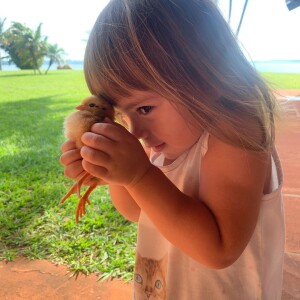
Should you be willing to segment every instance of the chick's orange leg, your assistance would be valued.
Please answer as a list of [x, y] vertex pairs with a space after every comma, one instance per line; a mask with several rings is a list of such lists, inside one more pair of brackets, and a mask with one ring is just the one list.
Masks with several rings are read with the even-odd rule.
[[81, 198], [81, 194], [80, 193], [81, 187], [85, 180], [89, 178], [90, 177], [92, 177], [89, 173], [85, 172], [84, 173], [77, 181], [77, 194], [79, 198]]
[[88, 198], [92, 191], [96, 188], [97, 184], [94, 184], [90, 186], [85, 193], [80, 199], [77, 207], [76, 214], [76, 223], [78, 223], [80, 217], [81, 218], [86, 212], [86, 204], [87, 202], [90, 206], [90, 202]]
[[75, 182], [71, 188], [67, 193], [61, 200], [60, 202], [62, 203], [67, 199], [74, 193], [76, 192], [79, 198], [81, 197], [80, 192], [81, 187], [83, 183], [90, 175], [89, 173], [85, 172], [84, 173], [76, 182]]

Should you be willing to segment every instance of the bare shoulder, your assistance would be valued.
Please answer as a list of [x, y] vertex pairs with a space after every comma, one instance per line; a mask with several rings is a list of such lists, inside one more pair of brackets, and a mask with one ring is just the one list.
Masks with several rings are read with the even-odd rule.
[[270, 164], [270, 152], [254, 151], [242, 148], [226, 143], [219, 139], [213, 136], [210, 136], [207, 154], [203, 157], [203, 164], [202, 168], [206, 171], [204, 173], [214, 177], [221, 175], [219, 181], [225, 180], [226, 181], [232, 181], [245, 186], [249, 186], [262, 192], [265, 180]]
[[244, 149], [228, 144], [213, 136], [210, 136], [208, 150], [202, 161], [201, 169], [200, 190], [200, 195], [201, 199], [211, 211], [215, 218], [219, 228], [224, 244], [231, 248], [229, 251], [235, 256], [239, 255], [247, 244], [256, 225], [265, 184], [270, 167], [270, 154], [265, 152], [252, 151]]

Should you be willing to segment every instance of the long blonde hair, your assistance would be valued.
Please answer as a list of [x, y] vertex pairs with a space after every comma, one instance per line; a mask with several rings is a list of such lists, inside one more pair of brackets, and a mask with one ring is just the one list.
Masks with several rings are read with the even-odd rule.
[[229, 27], [216, 6], [209, 0], [111, 0], [99, 16], [90, 35], [86, 49], [84, 64], [85, 77], [91, 93], [115, 100], [119, 96], [129, 96], [131, 90], [154, 91], [172, 102], [185, 105], [193, 114], [201, 126], [214, 135], [229, 143], [252, 150], [267, 150], [274, 143], [274, 122], [275, 100], [267, 85], [246, 59]]

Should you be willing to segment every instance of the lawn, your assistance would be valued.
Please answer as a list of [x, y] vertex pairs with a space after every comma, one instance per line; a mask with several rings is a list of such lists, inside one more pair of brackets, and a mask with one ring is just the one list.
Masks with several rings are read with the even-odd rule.
[[[74, 196], [63, 204], [59, 204], [59, 200], [71, 186], [72, 181], [64, 177], [62, 167], [59, 163], [60, 146], [64, 139], [62, 132], [63, 119], [89, 93], [85, 83], [82, 71], [59, 70], [50, 72], [46, 75], [35, 75], [30, 71], [0, 71], [0, 111], [1, 115], [0, 132], [0, 254], [0, 260], [12, 260], [20, 255], [32, 259], [46, 259], [59, 264], [67, 264], [74, 274], [97, 272], [102, 279], [110, 276], [130, 280], [134, 263], [134, 251], [136, 236], [136, 225], [125, 220], [112, 206], [106, 187], [102, 187], [92, 193], [91, 204], [87, 209], [87, 214], [76, 225], [75, 212], [78, 199]], [[284, 74], [266, 73], [262, 75], [278, 89], [300, 89], [300, 74]]]
[[262, 73], [263, 77], [269, 82], [272, 88], [277, 89], [299, 89], [300, 91], [300, 74], [296, 74], [276, 73]]
[[0, 135], [0, 255], [0, 260], [12, 260], [16, 257], [23, 256], [34, 259], [46, 259], [61, 264], [67, 264], [75, 273], [82, 272], [86, 273], [97, 272], [103, 277], [107, 276], [120, 277], [126, 280], [131, 278], [134, 262], [134, 248], [136, 237], [136, 225], [126, 221], [112, 206], [106, 187], [101, 187], [90, 196], [91, 204], [87, 209], [87, 214], [76, 225], [75, 218], [75, 211], [78, 199], [74, 196], [62, 204], [58, 202], [71, 186], [72, 181], [63, 176], [63, 167], [59, 164], [60, 146], [64, 139], [62, 131], [63, 119], [89, 93], [85, 83], [82, 71], [58, 70], [60, 71], [50, 71], [48, 75], [36, 76], [30, 71], [0, 71], [0, 112], [1, 116]]

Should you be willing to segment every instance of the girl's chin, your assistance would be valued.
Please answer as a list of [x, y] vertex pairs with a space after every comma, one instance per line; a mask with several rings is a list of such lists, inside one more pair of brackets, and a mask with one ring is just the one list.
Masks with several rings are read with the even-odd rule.
[[173, 161], [182, 153], [169, 153], [171, 152], [167, 151], [171, 149], [167, 149], [167, 147], [165, 143], [162, 143], [162, 144], [152, 147], [152, 149], [154, 152], [161, 153], [164, 155], [167, 160]]

